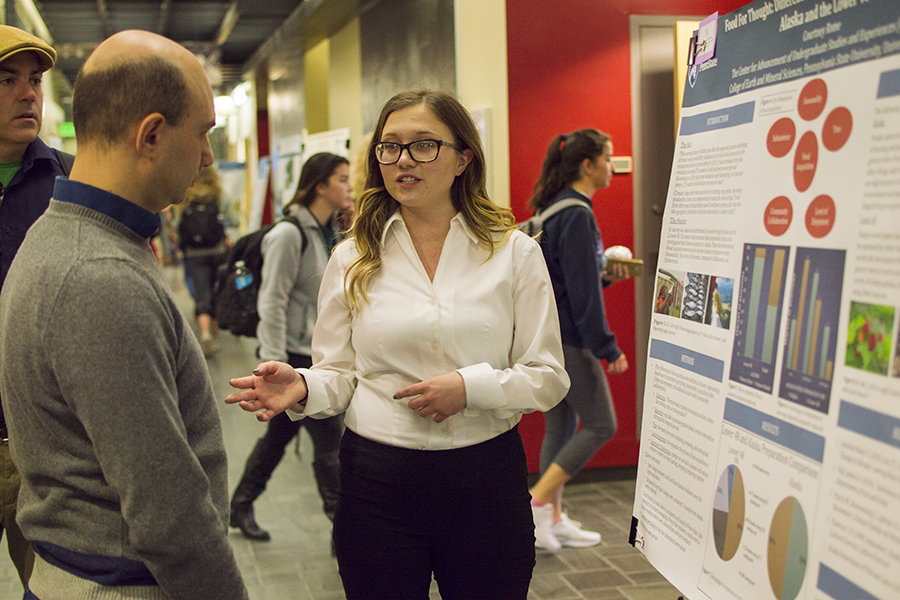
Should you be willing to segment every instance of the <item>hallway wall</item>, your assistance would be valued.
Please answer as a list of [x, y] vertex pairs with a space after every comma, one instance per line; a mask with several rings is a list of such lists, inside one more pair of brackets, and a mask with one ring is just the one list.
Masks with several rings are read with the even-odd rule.
[[399, 91], [413, 87], [426, 87], [456, 91], [456, 75], [453, 0], [383, 0], [368, 10], [360, 11], [360, 40], [362, 63], [362, 91], [363, 126], [366, 131], [373, 129], [384, 102]]

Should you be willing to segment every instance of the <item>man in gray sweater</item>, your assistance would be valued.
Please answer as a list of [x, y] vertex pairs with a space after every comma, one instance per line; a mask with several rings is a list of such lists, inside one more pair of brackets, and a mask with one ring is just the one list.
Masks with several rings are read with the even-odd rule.
[[207, 134], [214, 124], [213, 94], [202, 67], [191, 53], [171, 41], [148, 32], [126, 31], [109, 38], [94, 51], [76, 80], [73, 103], [78, 155], [69, 180], [58, 180], [49, 209], [30, 230], [12, 266], [0, 297], [0, 386], [10, 432], [12, 455], [22, 475], [18, 519], [37, 556], [26, 599], [245, 600], [247, 593], [227, 537], [228, 501], [226, 458], [220, 421], [203, 354], [189, 324], [177, 308], [148, 243], [159, 226], [158, 211], [181, 200], [201, 168], [214, 162]]

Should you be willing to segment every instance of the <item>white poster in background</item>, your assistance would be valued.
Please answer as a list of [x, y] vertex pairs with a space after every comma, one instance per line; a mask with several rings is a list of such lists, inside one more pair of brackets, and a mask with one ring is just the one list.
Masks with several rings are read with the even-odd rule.
[[690, 68], [664, 219], [650, 337], [639, 464], [631, 539], [665, 577], [689, 598], [724, 600], [894, 600], [900, 598], [900, 253], [900, 2], [889, 0], [760, 0], [718, 19], [715, 56]]
[[236, 235], [240, 228], [241, 202], [244, 196], [245, 178], [245, 163], [229, 161], [219, 161], [217, 165], [222, 189], [222, 196], [220, 202], [220, 211], [224, 218], [232, 238]]
[[248, 231], [252, 232], [260, 228], [261, 226], [267, 192], [269, 184], [271, 169], [271, 163], [269, 157], [260, 157], [256, 177], [253, 188], [248, 226]]
[[275, 215], [280, 217], [283, 207], [290, 202], [296, 192], [302, 165], [304, 161], [302, 157], [304, 138], [301, 134], [283, 138], [276, 142], [272, 160], [273, 184], [273, 194], [275, 202]]
[[325, 132], [307, 135], [303, 143], [302, 162], [305, 162], [311, 155], [321, 152], [327, 152], [341, 156], [349, 159], [350, 145], [350, 132], [349, 128], [342, 128]]

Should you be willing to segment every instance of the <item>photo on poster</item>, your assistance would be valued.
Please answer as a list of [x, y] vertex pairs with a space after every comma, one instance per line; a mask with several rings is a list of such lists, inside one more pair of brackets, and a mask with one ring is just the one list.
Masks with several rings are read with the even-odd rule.
[[847, 343], [845, 364], [849, 367], [881, 375], [887, 375], [893, 338], [894, 307], [851, 301], [847, 335]]
[[734, 279], [711, 275], [673, 270], [659, 269], [655, 285], [654, 313], [680, 318], [722, 329], [731, 329]]
[[682, 282], [685, 276], [684, 272], [661, 269], [657, 273], [654, 307], [654, 313], [677, 317], [681, 317], [681, 308], [684, 296], [684, 285]]
[[709, 276], [696, 273], [687, 273], [684, 288], [685, 292], [681, 318], [700, 323], [704, 323], [707, 310], [707, 305], [709, 294]]
[[732, 308], [734, 285], [734, 280], [729, 278], [710, 276], [710, 300], [711, 306], [707, 313], [706, 323], [722, 329], [730, 329], [732, 313]]
[[839, 322], [846, 250], [832, 249], [798, 248], [794, 269], [788, 320], [788, 333], [784, 351], [784, 358], [778, 397], [827, 414], [829, 409], [837, 343], [837, 327]]
[[896, 331], [895, 339], [897, 342], [894, 355], [892, 371], [892, 376], [896, 378], [900, 378], [900, 320], [898, 320], [898, 328]]
[[731, 380], [768, 393], [773, 391], [779, 331], [778, 325], [781, 321], [788, 260], [790, 252], [788, 247], [752, 244], [744, 244], [735, 323], [735, 342], [733, 347], [730, 376]]

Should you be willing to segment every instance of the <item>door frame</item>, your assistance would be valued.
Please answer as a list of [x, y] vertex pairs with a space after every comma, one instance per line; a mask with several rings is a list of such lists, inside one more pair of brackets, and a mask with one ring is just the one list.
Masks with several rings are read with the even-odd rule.
[[[644, 232], [645, 214], [652, 203], [644, 200], [645, 176], [642, 142], [645, 138], [640, 107], [640, 101], [642, 93], [641, 27], [672, 27], [674, 36], [675, 24], [680, 21], [701, 21], [705, 16], [691, 15], [631, 15], [629, 19], [630, 23], [630, 40], [632, 129], [634, 242], [635, 249], [644, 247], [645, 239]], [[649, 346], [650, 318], [647, 316], [653, 314], [647, 310], [652, 304], [652, 296], [646, 292], [647, 286], [636, 281], [635, 290], [635, 325], [636, 347], [634, 360], [636, 371], [636, 437], [640, 439], [647, 358]], [[672, 52], [673, 78], [675, 72], [676, 50], [673, 42]], [[645, 271], [641, 277], [656, 277], [655, 272]], [[672, 102], [675, 103], [675, 83], [673, 79], [672, 92]], [[675, 131], [674, 119], [671, 131]], [[676, 115], [680, 107], [676, 107]]]

